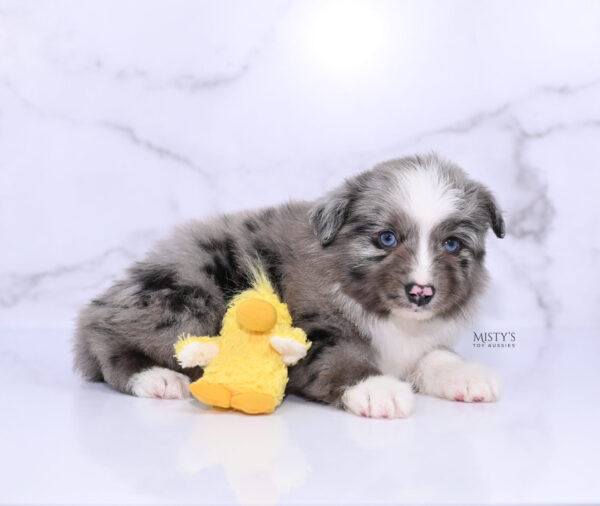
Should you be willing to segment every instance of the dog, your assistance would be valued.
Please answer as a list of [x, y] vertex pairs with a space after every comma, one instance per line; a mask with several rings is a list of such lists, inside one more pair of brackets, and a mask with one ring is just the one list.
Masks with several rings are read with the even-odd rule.
[[[357, 415], [379, 418], [407, 417], [413, 410], [416, 393], [465, 402], [495, 401], [501, 392], [496, 374], [486, 366], [465, 361], [450, 349], [470, 323], [489, 278], [484, 265], [486, 232], [490, 228], [499, 239], [505, 235], [505, 224], [495, 197], [486, 186], [469, 178], [462, 169], [434, 154], [389, 160], [348, 179], [322, 198], [312, 202], [294, 202], [260, 210], [227, 215], [183, 225], [127, 270], [126, 275], [80, 311], [74, 343], [75, 366], [88, 381], [104, 381], [119, 391], [137, 396], [176, 399], [188, 397], [188, 384], [202, 375], [201, 366], [180, 367], [174, 358], [173, 345], [179, 334], [217, 335], [229, 300], [250, 285], [250, 268], [258, 262], [291, 312], [295, 326], [302, 328], [313, 343], [305, 358], [289, 370], [287, 393], [345, 409]], [[291, 363], [301, 357], [283, 357]]]

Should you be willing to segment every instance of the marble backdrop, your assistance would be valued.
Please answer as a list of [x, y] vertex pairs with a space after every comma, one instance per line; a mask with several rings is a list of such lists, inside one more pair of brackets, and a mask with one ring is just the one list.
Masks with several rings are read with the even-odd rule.
[[509, 236], [501, 241], [489, 236], [489, 265], [493, 280], [476, 330], [524, 330], [536, 327], [591, 327], [600, 324], [599, 298], [600, 82], [600, 2], [567, 1], [333, 2], [301, 1], [51, 1], [0, 0], [0, 328], [70, 328], [78, 307], [120, 275], [121, 271], [174, 226], [190, 218], [298, 199], [312, 199], [352, 174], [387, 158], [437, 150], [492, 187], [505, 211]]

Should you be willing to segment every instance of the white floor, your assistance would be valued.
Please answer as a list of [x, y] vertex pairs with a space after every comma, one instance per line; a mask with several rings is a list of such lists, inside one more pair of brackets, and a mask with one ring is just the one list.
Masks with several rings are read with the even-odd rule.
[[0, 428], [0, 504], [166, 504], [226, 504], [247, 503], [276, 504], [489, 503], [592, 503], [600, 501], [599, 368], [600, 343], [592, 331], [550, 332], [520, 331], [515, 350], [476, 350], [463, 343], [465, 354], [494, 365], [504, 378], [504, 396], [499, 403], [467, 405], [418, 396], [416, 413], [406, 420], [368, 420], [290, 396], [273, 416], [253, 417], [205, 409], [195, 401], [168, 401], [137, 399], [114, 392], [102, 384], [84, 384], [71, 371], [67, 331], [36, 332], [6, 331], [0, 332], [0, 378], [2, 382]]

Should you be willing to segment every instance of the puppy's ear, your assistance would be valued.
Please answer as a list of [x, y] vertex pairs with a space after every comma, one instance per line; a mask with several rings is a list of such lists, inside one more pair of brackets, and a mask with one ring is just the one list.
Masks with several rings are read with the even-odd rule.
[[350, 193], [347, 183], [342, 186], [319, 199], [309, 212], [309, 221], [322, 246], [326, 246], [333, 241], [344, 221], [350, 200]]
[[489, 189], [482, 185], [478, 185], [477, 192], [479, 206], [489, 222], [494, 233], [498, 238], [502, 238], [506, 235], [505, 222], [503, 218], [498, 204], [495, 198]]

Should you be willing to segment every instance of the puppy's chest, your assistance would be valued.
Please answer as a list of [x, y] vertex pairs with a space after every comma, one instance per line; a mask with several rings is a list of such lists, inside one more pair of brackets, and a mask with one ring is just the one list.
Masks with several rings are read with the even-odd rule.
[[373, 322], [369, 327], [373, 347], [382, 373], [405, 379], [411, 374], [420, 359], [428, 352], [441, 345], [449, 346], [455, 341], [446, 334], [433, 327], [416, 325], [412, 326], [406, 326], [396, 323], [392, 320]]

